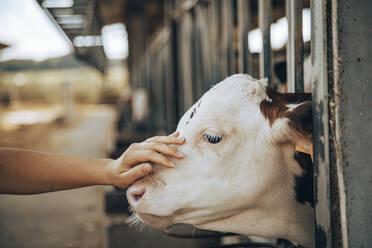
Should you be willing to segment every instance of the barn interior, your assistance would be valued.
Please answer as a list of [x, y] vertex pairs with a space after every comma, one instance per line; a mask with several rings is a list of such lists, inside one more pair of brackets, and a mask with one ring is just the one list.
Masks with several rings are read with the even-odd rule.
[[[107, 72], [111, 62], [104, 54], [102, 42], [95, 43], [94, 40], [102, 40], [101, 33], [102, 28], [121, 23], [125, 25], [128, 41], [129, 53], [123, 65], [128, 67], [130, 82], [130, 87], [134, 92], [138, 89], [144, 89], [155, 98], [158, 94], [154, 88], [162, 88], [160, 82], [149, 82], [149, 78], [154, 78], [149, 72], [150, 60], [156, 58], [155, 54], [162, 50], [175, 49], [180, 50], [172, 55], [172, 51], [168, 52], [169, 59], [164, 63], [174, 63], [167, 66], [182, 66], [172, 70], [166, 70], [164, 74], [173, 74], [175, 84], [183, 84], [192, 85], [195, 92], [189, 92], [184, 96], [176, 95], [172, 98], [185, 98], [178, 102], [174, 99], [167, 99], [179, 107], [174, 110], [168, 109], [168, 115], [175, 115], [165, 117], [167, 123], [162, 123], [151, 132], [170, 132], [181, 114], [208, 89], [209, 85], [216, 83], [229, 75], [242, 71], [255, 77], [259, 77], [259, 41], [250, 42], [249, 50], [245, 47], [248, 42], [246, 37], [249, 31], [254, 36], [259, 32], [258, 1], [248, 1], [246, 5], [243, 1], [183, 1], [123, 1], [119, 0], [99, 1], [77, 0], [70, 6], [53, 6], [53, 1], [44, 2], [40, 0], [39, 2], [58, 26], [66, 35], [73, 44], [75, 56], [98, 69], [103, 73]], [[273, 57], [272, 80], [274, 85], [279, 88], [286, 82], [286, 55], [285, 38], [274, 35], [273, 42], [277, 41], [277, 45], [273, 45]], [[285, 23], [286, 9], [285, 0], [272, 1], [271, 23]], [[189, 64], [187, 56], [182, 57], [183, 52], [188, 53], [192, 61], [196, 59], [197, 54], [201, 54], [199, 67], [206, 67], [199, 69], [194, 67], [193, 63]], [[307, 11], [306, 27], [310, 28], [310, 19], [309, 14], [310, 0], [303, 1], [302, 8]], [[241, 37], [237, 18], [246, 18], [245, 35]], [[238, 62], [239, 49], [246, 49], [247, 58], [244, 64]], [[304, 45], [304, 57], [310, 54], [309, 29]], [[214, 52], [216, 49], [220, 61], [220, 65], [211, 65]], [[243, 9], [244, 13], [250, 13], [243, 17], [238, 16], [238, 9]], [[195, 75], [193, 79], [183, 75], [184, 71]], [[166, 103], [158, 103], [159, 99], [152, 99], [159, 105], [170, 105]], [[175, 60], [182, 61], [183, 65], [174, 65]], [[179, 47], [174, 46], [170, 39], [179, 39], [175, 42]], [[216, 43], [212, 35], [221, 37]], [[216, 70], [216, 75], [212, 76], [212, 70]], [[202, 35], [208, 31], [211, 35]], [[283, 32], [278, 28], [277, 33]], [[167, 80], [159, 78], [161, 82]], [[125, 91], [121, 95], [128, 95]], [[174, 59], [170, 56], [179, 56]], [[159, 73], [156, 77], [162, 77]]]
[[[96, 115], [104, 117], [83, 118], [84, 123], [78, 128], [50, 134], [55, 142], [61, 142], [61, 136], [69, 137], [80, 129], [86, 129], [86, 134], [78, 135], [67, 141], [63, 138], [64, 147], [56, 146], [45, 140], [30, 148], [87, 156], [92, 156], [92, 151], [99, 149], [90, 145], [86, 148], [76, 148], [88, 145], [75, 142], [80, 139], [86, 139], [93, 130], [88, 126], [95, 122], [96, 128], [114, 128], [113, 134], [109, 131], [95, 138], [98, 147], [100, 143], [109, 140], [110, 148], [103, 151], [95, 152], [94, 156], [105, 156], [117, 157], [133, 142], [139, 142], [150, 136], [172, 132], [184, 111], [212, 85], [225, 77], [241, 70], [232, 57], [237, 57], [239, 36], [231, 26], [237, 27], [237, 7], [244, 1], [135, 0], [37, 0], [39, 6], [60, 34], [66, 38], [72, 47], [73, 58], [66, 62], [53, 62], [54, 64], [67, 63], [70, 67], [81, 68], [86, 65], [88, 69], [73, 71], [69, 70], [54, 72], [44, 80], [61, 79], [57, 83], [64, 93], [62, 97], [62, 110], [55, 106], [52, 110], [43, 110], [51, 121], [57, 118], [62, 125], [73, 125], [80, 108], [84, 108], [82, 116], [98, 107], [76, 107], [77, 103], [108, 103], [115, 107], [107, 111], [104, 106]], [[21, 247], [26, 243], [41, 247], [57, 244], [64, 238], [69, 238], [68, 247], [211, 247], [219, 245], [225, 234], [204, 232], [188, 227], [175, 227], [169, 235], [153, 230], [140, 232], [124, 223], [128, 205], [125, 198], [125, 190], [109, 187], [103, 190], [99, 188], [68, 194], [59, 193], [54, 197], [35, 197], [27, 201], [10, 198], [3, 199], [2, 216], [18, 214], [19, 218], [31, 218], [24, 215], [39, 215], [41, 219], [33, 228], [40, 231], [14, 239], [16, 231], [24, 232], [33, 226], [17, 229], [19, 219], [4, 218], [3, 226], [14, 226], [13, 231], [6, 228], [2, 238], [4, 245]], [[202, 78], [202, 71], [188, 62], [187, 55], [179, 60], [185, 62], [184, 66], [176, 71], [174, 53], [181, 53], [181, 49], [193, 55], [194, 60], [200, 60], [194, 56], [202, 50], [208, 51], [198, 63], [209, 63], [206, 58], [215, 52], [206, 49], [208, 41], [213, 49], [220, 50], [221, 58], [225, 57], [225, 61], [216, 67], [214, 76]], [[34, 210], [36, 202], [54, 208], [50, 202], [71, 201], [80, 197], [86, 203], [81, 205], [72, 204], [67, 208], [75, 210], [55, 212], [56, 217], [47, 222], [48, 215], [44, 216]], [[105, 41], [105, 30], [113, 31], [113, 35], [120, 36], [116, 42], [125, 43], [128, 48], [127, 55], [111, 56]], [[258, 29], [258, 1], [251, 1], [243, 7], [248, 14], [246, 32]], [[285, 82], [285, 43], [276, 49], [274, 59], [278, 65], [275, 69], [281, 78], [276, 77], [277, 83]], [[14, 108], [22, 106], [28, 89], [21, 89], [21, 93], [11, 93], [8, 97], [5, 90], [1, 96], [2, 102]], [[252, 51], [243, 70], [257, 76], [259, 75], [258, 51]], [[273, 23], [286, 16], [285, 0], [273, 1], [272, 12]], [[204, 38], [198, 49], [193, 43], [200, 42], [202, 37], [197, 34], [209, 30], [224, 37], [218, 44]], [[59, 219], [66, 213], [76, 219], [83, 219], [86, 223], [66, 221], [61, 221], [61, 228], [67, 228], [65, 225], [78, 226], [66, 232], [54, 227]], [[22, 140], [13, 146], [29, 149], [33, 138], [46, 129], [42, 127], [33, 127], [30, 144]], [[11, 81], [13, 77], [19, 77], [18, 81], [28, 79], [30, 74], [27, 70], [6, 75], [2, 81]], [[177, 80], [179, 85], [191, 85], [185, 95], [181, 96], [181, 90], [169, 85], [171, 80]], [[131, 116], [130, 101], [139, 101], [137, 112], [148, 112], [144, 115], [139, 114], [138, 118]], [[142, 101], [133, 99], [133, 95], [139, 99], [144, 94], [155, 107], [145, 111]], [[9, 213], [3, 209], [10, 204], [34, 206]], [[39, 79], [46, 74], [34, 69], [34, 87], [44, 88]], [[180, 32], [183, 25], [185, 29], [177, 44], [190, 46], [183, 48], [174, 46], [175, 32]], [[225, 238], [225, 243], [247, 241], [246, 237], [234, 236]], [[96, 93], [90, 93], [87, 97], [88, 88], [93, 92], [103, 80], [103, 90], [97, 100]], [[11, 134], [3, 136], [2, 146], [9, 145]], [[166, 54], [160, 56], [160, 62], [156, 53], [165, 46]], [[182, 71], [195, 74], [197, 78], [183, 77]], [[309, 53], [309, 42], [305, 42], [305, 53]], [[303, 8], [309, 9], [309, 1], [305, 0]], [[206, 23], [213, 14], [215, 23]], [[23, 131], [19, 134], [12, 133], [13, 137], [27, 134]], [[87, 73], [94, 75], [78, 79]], [[2, 66], [4, 71], [13, 66]], [[42, 238], [60, 235], [60, 238]], [[71, 95], [71, 91], [84, 92]], [[73, 231], [78, 233], [80, 237], [74, 237]], [[191, 235], [194, 239], [181, 238]], [[195, 239], [203, 235], [209, 238]], [[166, 87], [167, 96], [162, 94]], [[150, 60], [154, 60], [153, 65], [148, 64]], [[163, 74], [169, 74], [167, 80]], [[179, 74], [180, 79], [173, 78]], [[61, 98], [53, 94], [53, 98]], [[30, 84], [26, 82], [23, 88]], [[9, 47], [4, 44], [1, 48]], [[75, 85], [80, 85], [78, 90]]]
[[[52, 24], [70, 43], [75, 61], [69, 62], [71, 66], [80, 68], [82, 63], [95, 72], [94, 80], [85, 78], [78, 82], [72, 81], [72, 84], [80, 84], [81, 90], [102, 80], [107, 84], [113, 69], [120, 68], [118, 81], [126, 81], [122, 87], [106, 87], [106, 91], [111, 91], [97, 102], [114, 104], [114, 112], [105, 113], [104, 107], [99, 115], [105, 115], [103, 119], [88, 119], [87, 123], [93, 121], [101, 123], [99, 128], [115, 127], [115, 138], [109, 133], [104, 133], [96, 141], [110, 139], [111, 148], [105, 151], [115, 159], [133, 142], [139, 142], [150, 136], [172, 132], [183, 112], [211, 86], [227, 76], [241, 71], [259, 78], [259, 50], [239, 46], [240, 41], [248, 45], [248, 32], [259, 29], [258, 1], [154, 0], [36, 0]], [[45, 224], [46, 220], [40, 220], [42, 224], [34, 226], [42, 231], [34, 232], [30, 241], [29, 235], [22, 235], [20, 239], [14, 240], [12, 236], [17, 228], [2, 237], [6, 245], [23, 245], [27, 242], [39, 247], [52, 244], [61, 240], [63, 236], [71, 239], [67, 244], [72, 247], [214, 247], [224, 243], [245, 242], [249, 241], [246, 237], [212, 232], [206, 232], [185, 226], [175, 227], [168, 235], [154, 230], [142, 232], [136, 230], [124, 223], [124, 217], [129, 214], [124, 190], [109, 187], [104, 190], [94, 189], [79, 193], [92, 196], [82, 198], [86, 203], [82, 208], [71, 204], [70, 208], [76, 208], [76, 213], [70, 214], [76, 218], [82, 218], [89, 224], [78, 224], [82, 226], [78, 232], [81, 237], [73, 237], [72, 233], [49, 227], [56, 224], [57, 219]], [[278, 87], [286, 81], [285, 42], [273, 51], [275, 83]], [[117, 42], [127, 43], [128, 50], [127, 55], [112, 57], [105, 43], [105, 32], [109, 29], [113, 30], [113, 35], [120, 36]], [[71, 87], [70, 82], [60, 82], [65, 93], [63, 99], [63, 122], [71, 123], [77, 112], [70, 95]], [[90, 156], [90, 150], [77, 148], [78, 144], [70, 143], [74, 145], [60, 149], [54, 147], [36, 146], [36, 149]], [[272, 22], [275, 23], [286, 15], [285, 0], [272, 1]], [[36, 198], [19, 204], [34, 205], [36, 201], [49, 206], [51, 201], [60, 202], [57, 198]], [[245, 18], [245, 37], [240, 36], [238, 18]], [[53, 77], [65, 78], [67, 73], [77, 78], [82, 71], [53, 74]], [[14, 107], [13, 102], [22, 102], [22, 97], [10, 93], [9, 104]], [[239, 49], [245, 49], [244, 63], [238, 63]], [[140, 101], [143, 95], [154, 106], [148, 110], [146, 104]], [[34, 241], [44, 239], [39, 235], [50, 236], [62, 235], [62, 237], [53, 239], [48, 238], [43, 242]], [[96, 194], [103, 198], [103, 205], [95, 206]], [[3, 199], [6, 204], [17, 204], [17, 199]], [[129, 103], [139, 101], [137, 109], [130, 109]], [[217, 65], [212, 65], [208, 57], [222, 61]], [[246, 17], [238, 16], [238, 7], [247, 13]], [[305, 43], [305, 54], [309, 54], [310, 50], [308, 39]], [[77, 224], [61, 221], [62, 228]], [[305, 0], [302, 8], [308, 9], [311, 1]], [[131, 112], [146, 112], [136, 118]], [[25, 148], [30, 147], [22, 142], [15, 145]], [[202, 32], [215, 34], [210, 37], [201, 35]], [[94, 156], [105, 156], [104, 152], [100, 151]], [[58, 197], [62, 199], [70, 199], [66, 194]], [[80, 197], [78, 191], [70, 200]], [[221, 36], [217, 43], [212, 40], [217, 36]], [[55, 215], [61, 218], [66, 211]], [[200, 63], [210, 65], [210, 68], [203, 67]], [[112, 116], [118, 114], [115, 124]], [[280, 244], [289, 248], [289, 242]], [[184, 73], [195, 74], [191, 78]], [[181, 66], [176, 68], [177, 63], [185, 63]], [[60, 110], [53, 109], [52, 112], [60, 113]], [[32, 211], [23, 211], [30, 214], [36, 214]], [[217, 51], [219, 58], [212, 55]], [[40, 135], [41, 130], [37, 130], [36, 135]], [[8, 98], [3, 94], [2, 101]], [[73, 139], [86, 139], [82, 136]], [[83, 213], [87, 207], [89, 213]], [[9, 225], [9, 220], [3, 224]], [[4, 44], [2, 48], [9, 47]], [[91, 98], [80, 96], [85, 99]]]
[[[61, 35], [65, 37], [72, 49], [72, 55], [67, 62], [66, 71], [57, 70], [50, 76], [37, 70], [33, 85], [25, 83], [25, 77], [31, 77], [29, 67], [21, 72], [7, 72], [11, 66], [0, 65], [2, 72], [0, 93], [3, 119], [20, 110], [20, 106], [24, 107], [29, 99], [45, 98], [50, 107], [38, 109], [44, 113], [42, 120], [53, 120], [56, 125], [50, 135], [55, 145], [51, 145], [44, 138], [45, 126], [30, 120], [33, 132], [18, 123], [16, 134], [14, 125], [4, 125], [1, 144], [29, 149], [33, 148], [69, 154], [118, 158], [132, 142], [139, 142], [153, 135], [164, 135], [172, 132], [185, 111], [211, 87], [228, 76], [237, 73], [248, 73], [257, 78], [267, 76], [271, 86], [282, 92], [287, 92], [288, 30], [284, 31], [278, 27], [294, 23], [288, 21], [288, 0], [122, 0], [36, 0], [40, 8]], [[139, 232], [125, 223], [125, 218], [129, 213], [124, 190], [111, 187], [95, 187], [71, 193], [60, 192], [53, 196], [30, 196], [25, 200], [10, 196], [0, 196], [0, 230], [7, 230], [0, 233], [0, 246], [11, 247], [126, 247], [130, 248], [157, 247], [255, 247], [251, 246], [232, 246], [237, 243], [258, 242], [271, 243], [266, 247], [295, 247], [288, 242], [281, 240], [250, 238], [222, 233], [206, 232], [188, 227], [176, 227], [169, 235], [152, 229]], [[294, 59], [301, 62], [310, 55], [312, 47], [310, 43], [310, 0], [303, 0], [299, 6], [301, 15], [294, 21], [300, 21], [301, 52]], [[110, 45], [105, 45], [105, 31], [115, 37], [111, 47], [125, 47], [118, 56], [110, 52]], [[268, 32], [272, 37], [271, 44], [261, 32], [263, 25], [260, 16], [269, 20]], [[261, 53], [269, 56], [270, 64], [262, 70], [260, 63]], [[2, 51], [13, 44], [0, 44], [0, 59]], [[35, 88], [46, 89], [38, 95], [31, 94]], [[63, 205], [70, 210], [53, 213]], [[73, 127], [67, 135], [62, 131], [67, 127]], [[105, 130], [94, 138], [97, 128]], [[31, 141], [41, 136], [39, 145]], [[40, 213], [39, 204], [48, 207]], [[65, 63], [55, 60], [50, 63], [57, 65]], [[32, 111], [25, 109], [21, 118]], [[31, 134], [28, 142], [21, 138]], [[8, 143], [12, 136], [18, 142]], [[55, 85], [47, 83], [58, 78]], [[66, 215], [70, 215], [74, 221], [68, 221]], [[83, 121], [84, 125], [76, 125], [77, 121]], [[264, 51], [269, 46], [269, 53]], [[42, 224], [33, 225], [34, 221]], [[24, 233], [31, 230], [31, 235]]]

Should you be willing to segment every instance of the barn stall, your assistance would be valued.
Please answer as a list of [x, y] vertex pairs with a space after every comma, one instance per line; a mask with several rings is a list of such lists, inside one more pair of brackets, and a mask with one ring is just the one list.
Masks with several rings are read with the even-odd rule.
[[[316, 247], [368, 247], [372, 244], [371, 215], [370, 186], [372, 175], [370, 150], [372, 137], [370, 105], [372, 89], [369, 70], [372, 66], [372, 50], [368, 43], [372, 35], [372, 2], [359, 0], [355, 1], [339, 0], [320, 1], [270, 0], [173, 0], [123, 1], [75, 0], [73, 6], [66, 8], [46, 8], [71, 40], [79, 36], [99, 36], [102, 26], [119, 22], [125, 24], [128, 33], [129, 55], [127, 62], [130, 74], [131, 99], [124, 99], [119, 108], [121, 116], [118, 125], [119, 135], [116, 154], [120, 154], [130, 143], [140, 141], [151, 135], [173, 132], [180, 117], [206, 90], [229, 75], [237, 73], [248, 73], [255, 77], [267, 77], [271, 86], [281, 91], [302, 92], [305, 88], [303, 59], [310, 56], [311, 68], [304, 68], [309, 72], [313, 95], [314, 159], [314, 175], [316, 207]], [[104, 71], [107, 61], [102, 52], [102, 46], [76, 47], [76, 55]], [[286, 17], [288, 40], [284, 46], [275, 48], [270, 41], [272, 24], [277, 24]], [[116, 190], [107, 194], [107, 212], [113, 212], [126, 206], [122, 191]], [[302, 21], [307, 9], [311, 17], [311, 42], [304, 42]], [[80, 26], [63, 20], [75, 16], [85, 19]], [[128, 109], [128, 102], [139, 102], [134, 109]], [[219, 240], [226, 234], [207, 234]], [[261, 39], [248, 39], [258, 33]], [[245, 247], [240, 244], [221, 247]], [[141, 112], [137, 117], [132, 112]], [[258, 44], [260, 49], [253, 49]]]

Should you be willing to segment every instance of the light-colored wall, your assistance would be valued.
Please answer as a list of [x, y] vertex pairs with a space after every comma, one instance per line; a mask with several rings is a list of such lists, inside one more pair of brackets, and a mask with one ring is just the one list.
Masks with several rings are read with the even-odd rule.
[[[57, 103], [61, 101], [62, 84], [70, 83], [75, 102], [88, 103], [98, 103], [100, 100], [103, 87], [112, 89], [113, 94], [117, 93], [119, 96], [121, 90], [127, 85], [126, 69], [118, 78], [118, 69], [109, 71], [105, 76], [98, 71], [88, 67], [81, 67], [77, 68], [44, 70], [13, 71], [15, 72], [0, 72], [0, 98], [8, 95], [13, 91], [18, 91], [19, 98], [22, 102], [33, 101], [44, 103]], [[115, 75], [111, 75], [114, 70]]]

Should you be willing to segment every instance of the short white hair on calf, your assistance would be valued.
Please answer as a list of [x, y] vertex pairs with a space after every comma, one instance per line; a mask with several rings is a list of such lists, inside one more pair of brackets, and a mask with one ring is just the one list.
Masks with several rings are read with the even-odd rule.
[[235, 74], [227, 78], [218, 84], [214, 86], [214, 87], [204, 95], [206, 96], [216, 90], [221, 90], [223, 91], [228, 89], [229, 93], [235, 92], [247, 98], [247, 100], [255, 100], [256, 103], [258, 103], [265, 99], [270, 101], [270, 98], [266, 95], [266, 90], [268, 83], [266, 78], [262, 79], [256, 79], [246, 74]]

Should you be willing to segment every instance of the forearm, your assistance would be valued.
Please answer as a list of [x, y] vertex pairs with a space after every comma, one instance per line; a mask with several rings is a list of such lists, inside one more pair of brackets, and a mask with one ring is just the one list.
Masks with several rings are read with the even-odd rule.
[[186, 140], [182, 137], [178, 137], [178, 132], [176, 132], [169, 136], [161, 136], [153, 137], [139, 144], [132, 144], [117, 160], [105, 159], [93, 159], [64, 155], [51, 154], [24, 150], [5, 148], [0, 148], [0, 193], [17, 194], [32, 194], [63, 190], [76, 188], [93, 185], [112, 185], [122, 188], [126, 188], [135, 181], [147, 175], [152, 171], [152, 167], [149, 162], [172, 168], [175, 165], [165, 156], [170, 156], [180, 159], [185, 156], [169, 145], [182, 145]]
[[93, 159], [64, 155], [60, 155], [37, 152], [5, 148], [0, 148], [0, 193], [25, 194], [31, 194], [76, 188], [85, 186], [101, 184], [108, 184], [105, 171], [105, 166], [112, 160], [106, 159]]

